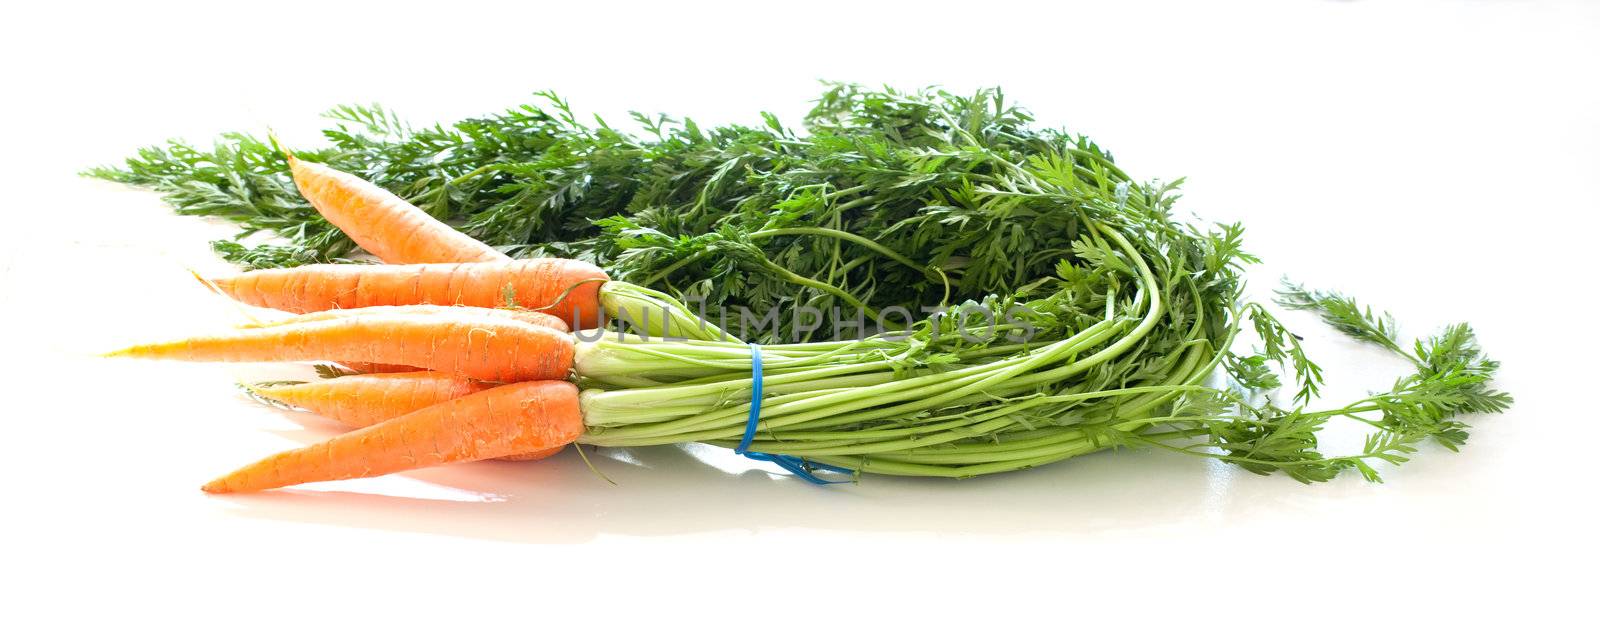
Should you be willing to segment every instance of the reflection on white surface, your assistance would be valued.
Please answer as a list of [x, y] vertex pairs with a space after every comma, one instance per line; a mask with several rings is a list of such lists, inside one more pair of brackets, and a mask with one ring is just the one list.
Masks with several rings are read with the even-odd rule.
[[[361, 493], [378, 497], [388, 497], [401, 498], [421, 503], [426, 502], [444, 502], [489, 503], [505, 501], [505, 497], [496, 494], [465, 490], [452, 487], [448, 485], [400, 477], [370, 480], [361, 485]], [[340, 487], [328, 484], [313, 484], [284, 490], [286, 494], [298, 494], [315, 495], [328, 493], [343, 492]]]
[[734, 453], [726, 448], [697, 443], [682, 446], [683, 451], [699, 462], [732, 475], [737, 475], [752, 472], [765, 472], [782, 476], [786, 471], [773, 464], [751, 459]]

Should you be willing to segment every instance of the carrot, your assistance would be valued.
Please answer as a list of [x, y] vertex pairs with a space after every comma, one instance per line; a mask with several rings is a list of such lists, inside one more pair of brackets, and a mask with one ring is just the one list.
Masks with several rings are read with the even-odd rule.
[[[353, 375], [298, 384], [278, 386], [251, 386], [250, 393], [327, 417], [354, 428], [366, 427], [431, 406], [491, 388], [491, 385], [431, 371], [389, 374]], [[551, 449], [501, 457], [505, 460], [526, 461], [541, 459], [559, 452], [564, 446], [558, 446]]]
[[374, 363], [370, 362], [342, 362], [336, 362], [342, 367], [358, 375], [403, 373], [428, 371], [429, 369], [413, 366]]
[[596, 327], [600, 316], [599, 287], [608, 278], [597, 266], [580, 261], [551, 257], [490, 263], [386, 265], [310, 265], [286, 269], [263, 269], [211, 280], [217, 289], [244, 303], [298, 313], [344, 308], [428, 304], [494, 308], [505, 305], [507, 290], [517, 306], [551, 313], [578, 328]]
[[576, 385], [562, 381], [535, 381], [500, 386], [441, 403], [312, 445], [272, 455], [202, 486], [209, 493], [249, 492], [312, 482], [376, 476], [442, 464], [486, 459], [552, 448], [575, 441], [584, 431]]
[[556, 316], [540, 312], [515, 309], [428, 305], [409, 305], [405, 306], [378, 306], [336, 309], [299, 314], [277, 319], [240, 324], [237, 328], [263, 328], [289, 324], [340, 319], [351, 317], [401, 314], [414, 315], [438, 315], [450, 313], [461, 314], [465, 316], [488, 317], [526, 322], [564, 332], [570, 331], [567, 323]]
[[538, 461], [552, 456], [562, 451], [565, 447], [565, 444], [543, 449], [528, 453], [508, 455], [495, 458], [498, 461]]
[[[568, 332], [567, 324], [555, 316], [533, 311], [457, 306], [416, 305], [412, 306], [390, 306], [338, 309], [295, 315], [274, 320], [251, 322], [239, 325], [238, 328], [260, 328], [315, 321], [361, 316], [404, 314], [413, 315], [435, 315], [445, 313], [463, 313], [467, 316], [491, 317], [525, 322], [550, 328], [562, 332]], [[363, 362], [341, 362], [340, 365], [358, 373], [396, 373], [421, 371], [428, 369], [412, 366]]]
[[343, 231], [363, 249], [387, 263], [450, 263], [506, 261], [510, 259], [489, 246], [454, 229], [403, 199], [361, 178], [318, 163], [299, 160], [290, 154], [288, 161], [294, 181], [302, 194], [321, 215]]
[[291, 385], [249, 387], [251, 393], [333, 419], [351, 427], [365, 427], [437, 404], [490, 388], [488, 384], [432, 371], [345, 376]]
[[356, 361], [413, 366], [476, 379], [510, 382], [532, 380], [566, 379], [574, 359], [573, 337], [542, 326], [490, 317], [468, 318], [453, 314], [408, 316], [403, 314], [361, 316], [241, 330], [223, 334], [133, 346], [106, 355], [197, 361], [292, 361], [315, 360]]

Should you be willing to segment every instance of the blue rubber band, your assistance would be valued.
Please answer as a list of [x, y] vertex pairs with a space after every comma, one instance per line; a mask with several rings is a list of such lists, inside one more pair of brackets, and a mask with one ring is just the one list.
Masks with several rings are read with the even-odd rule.
[[808, 461], [796, 456], [748, 451], [758, 428], [763, 391], [763, 363], [759, 344], [751, 343], [750, 348], [752, 359], [752, 399], [744, 433], [739, 445], [734, 449], [736, 453], [751, 459], [770, 462], [809, 482], [819, 485], [839, 483], [848, 483], [853, 480], [828, 480], [816, 476], [813, 471], [820, 470], [854, 475], [854, 471], [850, 469]]

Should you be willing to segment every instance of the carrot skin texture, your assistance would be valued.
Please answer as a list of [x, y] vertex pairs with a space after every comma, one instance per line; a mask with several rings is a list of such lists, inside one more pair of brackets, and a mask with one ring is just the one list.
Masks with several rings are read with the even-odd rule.
[[482, 262], [507, 261], [511, 259], [489, 246], [454, 229], [403, 199], [359, 177], [318, 163], [299, 160], [291, 155], [288, 160], [293, 178], [301, 193], [321, 215], [343, 231], [362, 248], [386, 262], [400, 264]]
[[238, 325], [238, 328], [256, 328], [279, 327], [286, 324], [297, 324], [371, 315], [428, 315], [461, 314], [465, 317], [489, 317], [526, 322], [566, 333], [570, 329], [564, 320], [544, 312], [515, 309], [487, 309], [481, 306], [436, 306], [432, 304], [408, 304], [408, 306], [365, 306], [352, 309], [331, 309], [327, 311], [315, 311], [263, 322], [250, 322]]
[[413, 366], [389, 364], [383, 364], [368, 362], [350, 362], [342, 361], [337, 363], [341, 366], [359, 375], [380, 374], [391, 374], [417, 372], [428, 372], [429, 369]]
[[[557, 317], [540, 312], [510, 309], [452, 306], [417, 305], [413, 306], [380, 306], [312, 312], [274, 320], [241, 324], [237, 328], [264, 328], [299, 323], [364, 316], [404, 314], [409, 315], [436, 315], [448, 313], [458, 313], [470, 317], [485, 317], [521, 321], [550, 328], [562, 332], [568, 332], [568, 325]], [[429, 369], [404, 365], [340, 361], [340, 365], [357, 373], [372, 374], [414, 372]]]
[[[332, 419], [352, 428], [362, 428], [477, 392], [489, 389], [491, 385], [431, 371], [407, 373], [352, 375], [291, 385], [252, 387], [251, 391], [258, 395]], [[530, 461], [542, 459], [558, 452], [564, 447], [557, 447], [498, 458], [509, 461]]]
[[298, 323], [343, 319], [352, 317], [402, 314], [409, 315], [438, 315], [454, 313], [469, 317], [484, 317], [520, 321], [546, 327], [561, 332], [570, 332], [568, 324], [556, 316], [541, 312], [515, 309], [474, 307], [469, 306], [406, 305], [402, 306], [378, 306], [335, 309], [305, 313], [274, 320], [240, 324], [236, 328], [263, 328]]
[[562, 445], [543, 449], [529, 453], [509, 455], [496, 458], [497, 461], [538, 461], [552, 456], [564, 450], [565, 445]]
[[571, 368], [575, 350], [572, 336], [538, 325], [492, 318], [464, 318], [454, 315], [394, 316], [358, 316], [345, 319], [289, 324], [267, 328], [245, 329], [223, 334], [133, 346], [106, 355], [111, 356], [222, 362], [327, 360], [371, 362], [425, 368], [461, 377], [500, 382], [566, 379]]
[[329, 439], [321, 443], [272, 455], [202, 486], [209, 493], [251, 492], [306, 483], [376, 476], [437, 465], [493, 458], [551, 448], [573, 442], [584, 432], [576, 385], [562, 381], [536, 381], [505, 385], [472, 394]]
[[556, 258], [537, 258], [502, 262], [449, 264], [341, 265], [318, 264], [285, 269], [263, 269], [210, 280], [220, 290], [242, 303], [298, 313], [376, 306], [426, 305], [459, 305], [490, 308], [504, 306], [506, 288], [513, 290], [515, 305], [553, 315], [580, 329], [598, 326], [600, 315], [599, 288], [608, 277], [597, 267], [586, 262]]
[[361, 428], [489, 388], [487, 384], [432, 371], [346, 376], [291, 385], [252, 387], [251, 392], [337, 421], [353, 428]]

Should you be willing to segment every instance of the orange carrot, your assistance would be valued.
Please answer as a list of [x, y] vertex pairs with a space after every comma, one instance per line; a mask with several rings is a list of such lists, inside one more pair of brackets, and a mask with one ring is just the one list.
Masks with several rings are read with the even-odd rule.
[[107, 355], [195, 361], [292, 361], [315, 360], [356, 361], [413, 366], [476, 379], [505, 382], [567, 378], [575, 354], [572, 336], [539, 325], [488, 317], [468, 318], [454, 314], [433, 315], [373, 315], [242, 330], [218, 335], [139, 345], [113, 352]]
[[489, 263], [384, 265], [310, 265], [287, 269], [263, 269], [211, 280], [218, 289], [246, 304], [300, 313], [343, 308], [429, 304], [494, 308], [505, 305], [507, 290], [511, 292], [515, 305], [552, 314], [581, 329], [597, 326], [600, 314], [599, 289], [606, 276], [597, 266], [580, 261], [552, 257]]
[[383, 364], [368, 362], [342, 362], [336, 362], [342, 367], [358, 375], [403, 373], [428, 371], [428, 369], [414, 366]]
[[204, 485], [203, 490], [212, 493], [249, 492], [312, 482], [376, 476], [442, 464], [486, 459], [546, 449], [575, 441], [584, 431], [576, 385], [562, 381], [535, 381], [507, 385], [478, 392], [329, 439], [325, 442], [273, 455]]
[[[354, 428], [365, 427], [493, 387], [491, 385], [431, 371], [389, 374], [352, 375], [291, 385], [250, 387], [250, 393], [327, 417]], [[563, 445], [550, 449], [499, 458], [514, 461], [530, 461], [544, 458], [559, 452]]]
[[544, 459], [554, 455], [562, 451], [566, 445], [560, 445], [527, 453], [508, 455], [495, 458], [498, 461], [536, 461]]
[[302, 194], [322, 216], [346, 233], [362, 248], [385, 262], [402, 264], [506, 261], [510, 259], [489, 246], [454, 229], [403, 199], [361, 178], [318, 163], [299, 160], [290, 154], [288, 161], [294, 181]]
[[[241, 324], [238, 328], [261, 328], [306, 322], [362, 316], [405, 314], [412, 315], [435, 315], [445, 313], [464, 313], [470, 316], [489, 317], [526, 322], [564, 332], [569, 330], [567, 324], [555, 316], [533, 311], [456, 306], [416, 305], [412, 306], [384, 306], [349, 309], [338, 309], [301, 314], [279, 319]], [[414, 372], [428, 369], [412, 366], [363, 362], [341, 362], [340, 365], [358, 373], [391, 373]]]
[[262, 328], [288, 324], [341, 319], [352, 317], [401, 314], [414, 315], [437, 315], [451, 313], [480, 317], [488, 317], [526, 322], [564, 332], [570, 331], [568, 325], [562, 319], [546, 313], [515, 309], [428, 305], [378, 306], [336, 309], [299, 314], [277, 319], [240, 324], [237, 328]]
[[490, 388], [488, 384], [432, 371], [404, 373], [361, 375], [350, 375], [298, 384], [250, 387], [251, 393], [333, 419], [353, 428], [365, 427], [437, 404]]

